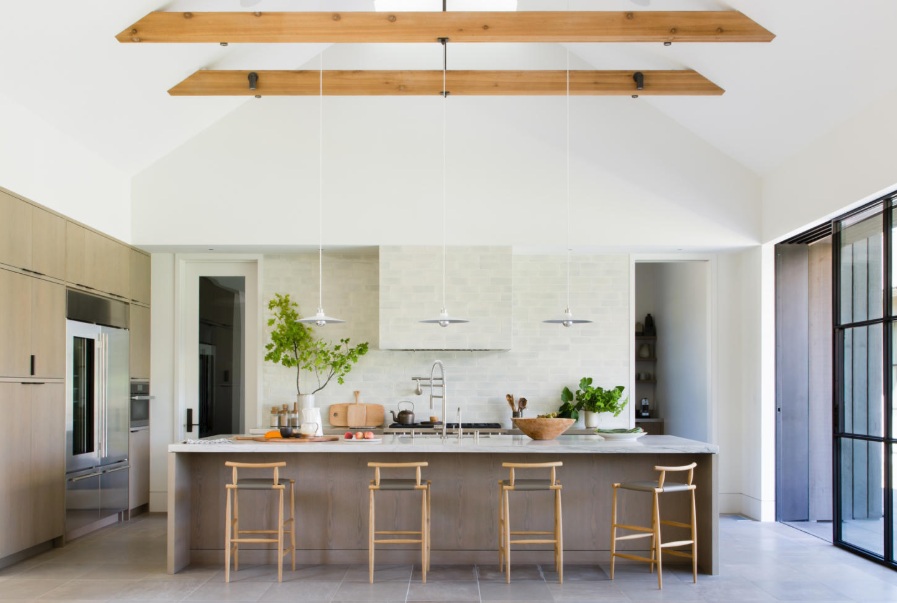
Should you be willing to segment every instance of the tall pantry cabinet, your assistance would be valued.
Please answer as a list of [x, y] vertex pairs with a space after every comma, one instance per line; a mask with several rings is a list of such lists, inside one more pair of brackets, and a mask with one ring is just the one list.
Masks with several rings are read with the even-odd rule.
[[65, 398], [66, 288], [73, 288], [130, 302], [137, 311], [139, 332], [144, 334], [136, 345], [139, 369], [132, 376], [149, 378], [149, 255], [76, 223], [0, 188], [0, 334], [0, 417], [0, 484], [0, 510], [0, 568], [5, 558], [65, 536]]

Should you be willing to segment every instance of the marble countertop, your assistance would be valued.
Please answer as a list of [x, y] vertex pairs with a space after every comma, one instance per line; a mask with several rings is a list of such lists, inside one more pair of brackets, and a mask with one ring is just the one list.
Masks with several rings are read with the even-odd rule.
[[374, 441], [343, 440], [326, 442], [261, 442], [253, 440], [237, 440], [230, 436], [216, 436], [203, 440], [172, 444], [168, 447], [169, 452], [180, 453], [253, 453], [257, 452], [330, 453], [411, 453], [530, 454], [680, 454], [684, 453], [717, 454], [719, 449], [717, 445], [668, 435], [647, 435], [633, 441], [617, 441], [605, 440], [597, 435], [564, 435], [552, 440], [537, 441], [521, 435], [501, 435], [457, 438], [453, 436], [443, 440], [437, 436], [421, 436], [385, 435]]

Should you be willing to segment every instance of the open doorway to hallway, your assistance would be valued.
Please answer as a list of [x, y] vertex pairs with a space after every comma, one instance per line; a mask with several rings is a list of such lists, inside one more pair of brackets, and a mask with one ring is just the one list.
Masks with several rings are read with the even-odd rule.
[[[637, 260], [635, 264], [635, 321], [642, 323], [643, 333], [635, 335], [635, 387], [629, 398], [636, 408], [637, 423], [650, 433], [656, 433], [657, 424], [648, 425], [638, 416], [643, 399], [647, 399], [651, 420], [660, 422], [662, 433], [702, 441], [713, 441], [710, 395], [710, 262], [706, 260], [685, 261]], [[653, 335], [644, 332], [646, 317], [650, 313], [654, 325]]]

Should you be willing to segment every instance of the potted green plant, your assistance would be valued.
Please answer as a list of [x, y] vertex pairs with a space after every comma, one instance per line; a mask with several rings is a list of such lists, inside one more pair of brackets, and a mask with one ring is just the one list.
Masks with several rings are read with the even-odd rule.
[[[298, 305], [288, 295], [275, 294], [274, 298], [268, 302], [268, 309], [274, 313], [267, 323], [271, 328], [270, 341], [265, 347], [267, 351], [264, 360], [296, 369], [296, 383], [297, 397], [301, 408], [309, 408], [314, 406], [313, 399], [314, 394], [323, 389], [335, 378], [340, 385], [359, 359], [368, 352], [369, 343], [363, 342], [351, 347], [349, 338], [340, 339], [338, 343], [332, 343], [316, 338], [311, 328], [299, 321]], [[302, 378], [304, 371], [314, 375], [314, 381], [308, 386]], [[304, 396], [311, 396], [310, 400]]]
[[625, 387], [621, 385], [610, 389], [605, 389], [599, 386], [592, 386], [593, 378], [584, 376], [580, 381], [578, 390], [574, 394], [568, 387], [564, 387], [561, 397], [562, 403], [559, 413], [566, 411], [571, 418], [578, 418], [579, 411], [585, 411], [585, 424], [587, 428], [598, 427], [598, 413], [612, 413], [616, 418], [628, 403], [628, 397], [622, 400], [622, 395]]

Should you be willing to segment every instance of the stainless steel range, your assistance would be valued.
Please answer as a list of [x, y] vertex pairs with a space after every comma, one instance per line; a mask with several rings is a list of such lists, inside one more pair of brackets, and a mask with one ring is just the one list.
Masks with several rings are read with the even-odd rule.
[[[392, 423], [384, 429], [384, 433], [401, 434], [411, 434], [412, 432], [418, 434], [429, 434], [441, 433], [443, 425], [442, 422], [430, 423], [432, 422], [421, 422], [419, 423], [408, 424]], [[464, 422], [460, 424], [461, 432], [470, 433], [478, 432], [482, 434], [498, 434], [504, 431], [500, 423], [486, 422]], [[456, 434], [459, 428], [459, 424], [450, 422], [445, 425], [447, 433]]]

